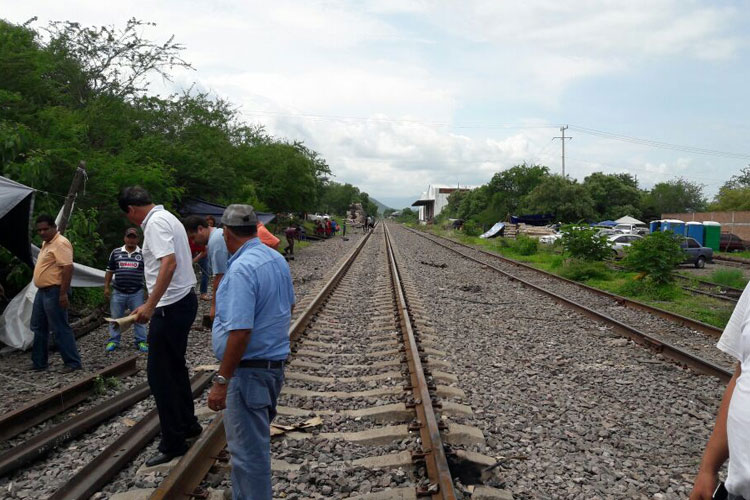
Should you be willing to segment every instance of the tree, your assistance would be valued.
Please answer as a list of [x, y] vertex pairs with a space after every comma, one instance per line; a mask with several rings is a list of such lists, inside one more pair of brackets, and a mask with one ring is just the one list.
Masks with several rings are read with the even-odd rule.
[[588, 261], [599, 261], [603, 260], [611, 255], [612, 251], [606, 236], [598, 235], [598, 231], [588, 226], [567, 225], [562, 228], [562, 232], [561, 242], [565, 252], [573, 258]]
[[682, 178], [677, 178], [666, 182], [658, 183], [645, 195], [642, 206], [643, 208], [644, 216], [657, 218], [662, 216], [665, 213], [675, 213], [701, 211], [705, 209], [706, 205], [706, 201], [703, 192], [703, 185], [691, 182]]
[[550, 176], [548, 167], [540, 165], [528, 165], [524, 163], [494, 174], [487, 186], [490, 208], [500, 219], [504, 220], [508, 214], [517, 214], [523, 199]]
[[637, 179], [629, 174], [606, 174], [597, 171], [584, 179], [583, 185], [587, 190], [593, 201], [593, 207], [598, 220], [613, 220], [626, 215], [641, 217], [640, 203], [641, 199], [641, 193], [638, 187]]
[[522, 201], [521, 209], [527, 213], [548, 214], [552, 215], [557, 222], [576, 222], [584, 220], [591, 220], [595, 215], [594, 202], [586, 188], [575, 180], [556, 175], [547, 178], [534, 188]]
[[130, 18], [122, 30], [113, 26], [85, 27], [75, 22], [53, 22], [47, 30], [51, 36], [49, 47], [53, 52], [66, 59], [71, 58], [79, 63], [84, 78], [69, 87], [83, 104], [92, 96], [106, 94], [126, 98], [141, 96], [148, 89], [148, 76], [154, 73], [171, 82], [170, 71], [175, 67], [193, 68], [179, 56], [184, 47], [180, 44], [175, 43], [173, 35], [165, 43], [156, 43], [141, 37], [142, 28], [156, 24]]
[[652, 233], [642, 239], [637, 240], [631, 244], [622, 263], [626, 268], [641, 273], [656, 284], [664, 284], [672, 281], [675, 267], [683, 261], [685, 256], [678, 240], [671, 231]]
[[723, 185], [715, 197], [714, 202], [709, 206], [710, 210], [719, 211], [737, 211], [750, 210], [750, 166], [741, 170], [740, 174], [732, 176], [730, 180]]

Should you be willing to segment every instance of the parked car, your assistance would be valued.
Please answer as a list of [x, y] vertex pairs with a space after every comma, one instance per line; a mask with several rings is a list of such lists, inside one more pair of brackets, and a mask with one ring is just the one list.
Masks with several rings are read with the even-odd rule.
[[643, 224], [617, 224], [614, 228], [615, 231], [623, 232], [621, 233], [626, 234], [635, 234], [644, 235], [649, 233], [649, 227]]
[[725, 252], [742, 251], [746, 250], [750, 247], [750, 243], [742, 239], [738, 236], [732, 233], [721, 233], [720, 238], [719, 249]]
[[544, 244], [553, 244], [559, 239], [562, 237], [562, 233], [557, 233], [553, 234], [545, 235], [539, 237], [539, 243]]
[[317, 213], [313, 214], [308, 214], [307, 219], [308, 220], [313, 222], [316, 221], [322, 221], [328, 218], [330, 218], [330, 215], [326, 214], [322, 214]]
[[696, 239], [687, 237], [681, 241], [681, 247], [686, 254], [686, 258], [683, 264], [687, 263], [691, 263], [697, 268], [703, 268], [706, 262], [711, 262], [713, 255], [713, 249], [709, 247], [702, 247]]
[[620, 234], [618, 235], [613, 235], [608, 237], [608, 242], [614, 253], [616, 257], [620, 257], [624, 256], [625, 250], [628, 247], [635, 241], [642, 239], [642, 237], [638, 235], [634, 234]]

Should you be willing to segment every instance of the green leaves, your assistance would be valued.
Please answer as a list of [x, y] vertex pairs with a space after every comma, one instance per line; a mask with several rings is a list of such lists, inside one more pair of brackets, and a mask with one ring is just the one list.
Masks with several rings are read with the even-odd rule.
[[586, 261], [600, 261], [609, 257], [613, 253], [606, 237], [598, 235], [598, 230], [588, 226], [574, 225], [569, 225], [561, 227], [561, 243], [564, 249], [565, 253], [574, 258]]
[[627, 269], [641, 273], [655, 283], [660, 284], [672, 282], [675, 267], [685, 259], [684, 253], [680, 246], [679, 241], [671, 231], [652, 233], [642, 239], [636, 241], [631, 244], [622, 263]]

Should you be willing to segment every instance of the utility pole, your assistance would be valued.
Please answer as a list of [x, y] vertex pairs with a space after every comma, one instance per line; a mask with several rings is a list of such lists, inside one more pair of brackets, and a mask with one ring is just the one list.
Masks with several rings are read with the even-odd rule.
[[561, 136], [552, 137], [554, 139], [561, 139], [562, 147], [562, 152], [561, 156], [562, 162], [562, 175], [564, 179], [566, 177], [565, 170], [565, 140], [571, 140], [573, 137], [565, 137], [565, 131], [569, 127], [566, 125], [561, 127], [560, 126]]
[[83, 186], [84, 182], [87, 177], [86, 170], [86, 165], [85, 161], [81, 160], [77, 168], [72, 182], [66, 197], [61, 218], [58, 227], [58, 231], [63, 234], [68, 224], [75, 201], [79, 192]]

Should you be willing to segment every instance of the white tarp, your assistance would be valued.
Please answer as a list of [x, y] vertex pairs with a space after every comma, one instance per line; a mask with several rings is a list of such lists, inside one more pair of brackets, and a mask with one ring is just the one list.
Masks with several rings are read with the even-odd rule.
[[485, 233], [479, 236], [479, 237], [484, 239], [491, 238], [492, 238], [498, 235], [500, 231], [504, 228], [505, 224], [501, 222], [499, 222], [494, 225]]
[[626, 215], [626, 216], [620, 218], [615, 221], [618, 224], [631, 224], [636, 225], [634, 224], [646, 225], [645, 223], [630, 216]]
[[[37, 289], [32, 281], [11, 300], [0, 318], [0, 341], [13, 348], [25, 350], [29, 348], [33, 341], [33, 333], [30, 329], [30, 322], [33, 303]], [[105, 272], [100, 270], [79, 264], [75, 264], [71, 283], [72, 287], [98, 287], [104, 285]], [[31, 251], [35, 263], [39, 253], [39, 248], [32, 244]]]

